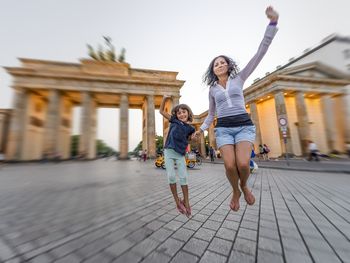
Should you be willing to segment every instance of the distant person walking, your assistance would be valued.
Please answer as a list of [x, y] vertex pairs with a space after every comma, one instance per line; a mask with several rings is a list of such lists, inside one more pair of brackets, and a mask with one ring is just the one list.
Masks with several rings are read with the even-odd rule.
[[213, 147], [211, 145], [209, 149], [209, 153], [211, 161], [212, 162], [214, 162], [215, 155], [215, 151]]
[[266, 158], [264, 151], [264, 147], [260, 144], [259, 145], [259, 161], [261, 159], [265, 160]]
[[140, 149], [138, 152], [138, 154], [137, 158], [140, 162], [143, 158], [143, 150]]
[[350, 159], [350, 143], [347, 143], [346, 146], [347, 150], [346, 148], [347, 151], [347, 154]]
[[265, 158], [265, 160], [269, 160], [269, 156], [270, 148], [265, 144], [263, 144], [263, 151]]
[[147, 159], [147, 150], [146, 148], [143, 152], [143, 161], [145, 162]]
[[6, 156], [2, 153], [0, 153], [0, 168], [4, 165], [5, 157]]
[[315, 159], [315, 161], [320, 161], [319, 156], [319, 151], [317, 146], [316, 143], [311, 140], [310, 139], [308, 147], [309, 151], [309, 154], [308, 161], [311, 161]]

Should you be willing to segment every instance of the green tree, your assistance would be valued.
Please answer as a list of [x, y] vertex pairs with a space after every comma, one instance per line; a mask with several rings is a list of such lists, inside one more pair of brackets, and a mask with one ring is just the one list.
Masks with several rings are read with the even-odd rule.
[[141, 149], [142, 151], [142, 141], [140, 141], [133, 151], [134, 154], [137, 154]]
[[97, 140], [96, 142], [97, 150], [97, 155], [112, 155], [116, 153], [116, 151], [112, 148], [108, 146], [105, 142], [101, 140]]
[[[116, 153], [116, 152], [113, 148], [109, 147], [106, 143], [101, 140], [96, 140], [96, 154], [99, 155], [105, 155], [103, 154], [111, 155]], [[80, 135], [73, 135], [71, 138], [71, 156], [74, 157], [79, 155], [79, 141]]]
[[163, 136], [156, 135], [156, 151], [159, 152], [163, 150]]
[[[156, 140], [156, 151], [159, 152], [163, 150], [163, 136], [156, 135], [155, 142]], [[133, 151], [134, 154], [139, 154], [137, 153], [141, 150], [143, 150], [142, 145], [142, 141], [140, 141]]]

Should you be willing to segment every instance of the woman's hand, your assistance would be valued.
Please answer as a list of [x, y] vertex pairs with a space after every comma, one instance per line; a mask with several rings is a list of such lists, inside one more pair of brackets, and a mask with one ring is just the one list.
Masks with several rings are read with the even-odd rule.
[[268, 6], [270, 7], [267, 7], [265, 12], [267, 16], [270, 20], [272, 22], [277, 22], [279, 17], [279, 14], [274, 10], [272, 6]]
[[203, 131], [199, 130], [197, 131], [192, 134], [192, 138], [199, 139], [197, 138], [201, 138], [200, 137], [202, 133], [202, 132]]

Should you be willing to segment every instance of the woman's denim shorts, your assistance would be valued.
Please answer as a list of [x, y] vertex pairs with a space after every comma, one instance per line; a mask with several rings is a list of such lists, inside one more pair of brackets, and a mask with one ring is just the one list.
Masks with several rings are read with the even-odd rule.
[[214, 128], [214, 129], [216, 140], [217, 147], [219, 148], [224, 145], [233, 145], [243, 141], [248, 141], [252, 143], [254, 143], [256, 134], [256, 129], [254, 125], [249, 126], [229, 127], [220, 127]]

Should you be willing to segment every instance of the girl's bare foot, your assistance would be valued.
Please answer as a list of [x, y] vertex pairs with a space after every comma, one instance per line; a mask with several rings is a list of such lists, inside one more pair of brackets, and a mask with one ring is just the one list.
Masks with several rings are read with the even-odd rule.
[[182, 200], [182, 204], [183, 204], [185, 209], [185, 213], [184, 214], [189, 218], [190, 218], [192, 214], [191, 213], [191, 207], [188, 201], [187, 204], [183, 201], [185, 200]]
[[178, 212], [182, 213], [180, 214], [185, 214], [186, 212], [186, 208], [181, 200], [179, 200], [179, 201], [176, 205]]
[[255, 198], [251, 191], [247, 186], [243, 186], [245, 187], [241, 187], [242, 191], [243, 191], [244, 197], [248, 205], [253, 205], [255, 202]]
[[230, 204], [230, 208], [234, 211], [238, 211], [240, 207], [240, 203], [239, 201], [241, 194], [241, 192], [239, 191], [235, 191], [232, 196], [232, 198]]

